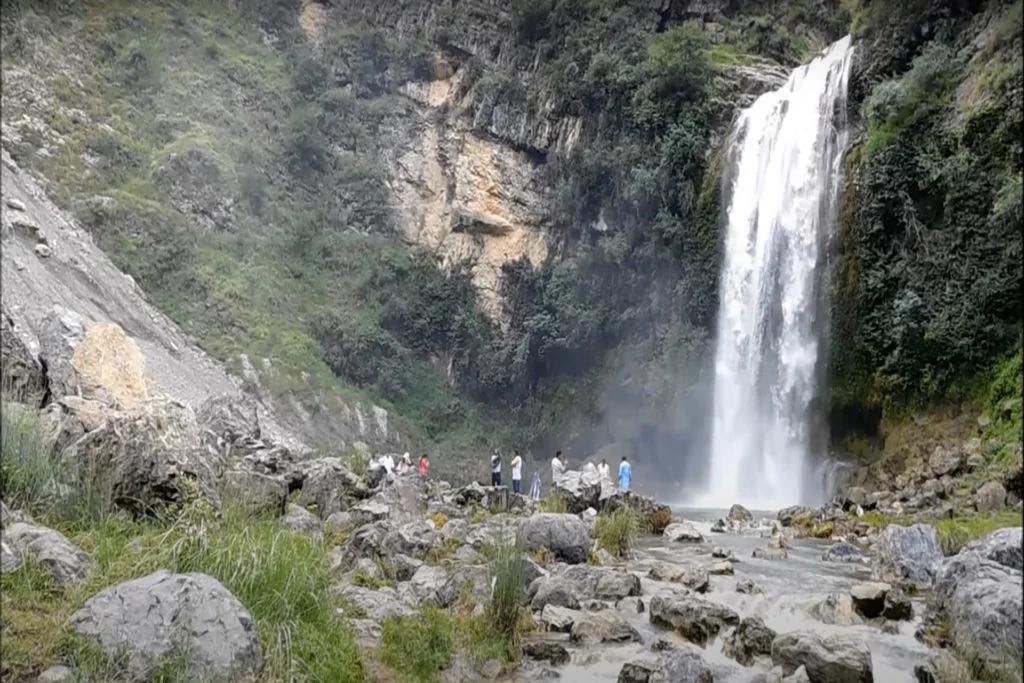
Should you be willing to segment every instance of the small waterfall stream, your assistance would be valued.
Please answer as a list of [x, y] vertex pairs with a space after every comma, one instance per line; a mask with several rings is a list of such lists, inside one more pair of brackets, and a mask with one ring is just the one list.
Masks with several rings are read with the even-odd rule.
[[824, 333], [823, 279], [829, 237], [834, 223], [847, 137], [843, 117], [852, 50], [849, 36], [832, 45], [810, 63], [795, 70], [781, 89], [760, 96], [739, 118], [730, 140], [731, 178], [722, 271], [716, 353], [710, 477], [702, 505], [727, 506], [736, 502], [761, 509], [776, 509], [786, 505], [824, 502], [824, 485], [816, 481], [811, 454], [811, 409], [819, 390], [823, 356], [819, 351]]

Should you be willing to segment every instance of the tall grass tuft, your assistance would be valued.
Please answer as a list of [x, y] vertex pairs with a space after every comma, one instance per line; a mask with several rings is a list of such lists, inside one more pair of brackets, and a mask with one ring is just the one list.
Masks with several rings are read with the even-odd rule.
[[617, 558], [626, 558], [635, 545], [641, 529], [637, 515], [631, 508], [622, 508], [610, 513], [605, 513], [598, 515], [595, 529], [599, 548], [603, 548]]
[[492, 582], [492, 593], [486, 612], [489, 621], [496, 634], [504, 639], [509, 657], [513, 659], [518, 656], [521, 630], [526, 604], [526, 579], [523, 548], [520, 542], [497, 545], [490, 567]]
[[61, 464], [52, 447], [46, 443], [39, 430], [37, 412], [25, 406], [4, 401], [0, 405], [0, 497], [11, 507], [22, 509], [38, 514], [46, 511], [56, 496], [63, 478]]
[[452, 657], [455, 627], [451, 615], [434, 607], [426, 606], [420, 615], [405, 617], [392, 616], [385, 619], [382, 628], [381, 660], [393, 670], [406, 675], [417, 681], [436, 681], [439, 672], [447, 666]]
[[540, 500], [538, 505], [540, 510], [547, 513], [568, 513], [568, 505], [565, 499], [557, 493], [552, 493]]

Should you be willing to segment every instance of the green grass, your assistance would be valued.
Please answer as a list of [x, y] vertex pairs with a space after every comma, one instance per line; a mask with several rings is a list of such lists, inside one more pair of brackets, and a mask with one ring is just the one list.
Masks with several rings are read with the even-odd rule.
[[[942, 550], [947, 556], [955, 554], [972, 541], [982, 538], [998, 529], [1021, 526], [1024, 522], [1020, 511], [1008, 509], [989, 514], [972, 517], [959, 516], [952, 519], [938, 520], [930, 523], [936, 530]], [[860, 520], [873, 527], [883, 529], [890, 525], [909, 526], [913, 524], [911, 516], [887, 516], [873, 511], [864, 513]]]
[[428, 605], [419, 615], [408, 617], [389, 617], [383, 622], [380, 659], [394, 671], [408, 676], [410, 680], [429, 682], [438, 680], [438, 675], [449, 663], [453, 655], [455, 643], [455, 624], [451, 614]]
[[490, 566], [491, 575], [493, 584], [492, 595], [486, 611], [488, 620], [494, 631], [504, 639], [509, 657], [518, 657], [521, 624], [526, 611], [526, 586], [523, 548], [517, 544], [507, 544], [499, 546]]
[[550, 493], [539, 501], [538, 505], [539, 511], [547, 513], [568, 513], [568, 506], [567, 502], [563, 496], [557, 493]]
[[628, 557], [630, 552], [635, 545], [642, 529], [640, 521], [636, 513], [631, 508], [623, 508], [610, 513], [602, 513], [597, 516], [595, 531], [599, 547], [609, 552], [615, 557], [623, 559]]
[[[68, 617], [101, 588], [165, 569], [177, 572], [202, 572], [217, 578], [246, 606], [255, 620], [264, 655], [264, 666], [259, 681], [363, 681], [366, 677], [364, 664], [349, 627], [335, 614], [337, 603], [330, 592], [331, 582], [324, 544], [283, 528], [276, 519], [254, 520], [239, 512], [231, 511], [216, 519], [196, 500], [183, 509], [180, 519], [170, 526], [111, 517], [99, 523], [53, 524], [96, 561], [95, 570], [82, 584], [60, 588], [34, 566], [1, 577], [3, 617], [2, 659], [13, 680], [28, 680], [41, 670], [58, 663], [70, 664], [91, 681], [109, 680], [112, 665], [65, 627]], [[179, 667], [170, 661], [166, 667], [170, 672]]]

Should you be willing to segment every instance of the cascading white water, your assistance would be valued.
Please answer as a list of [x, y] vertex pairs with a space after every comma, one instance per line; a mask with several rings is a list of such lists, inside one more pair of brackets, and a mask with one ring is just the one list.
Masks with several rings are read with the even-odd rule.
[[824, 487], [813, 483], [813, 468], [809, 462], [811, 409], [818, 392], [819, 348], [824, 310], [819, 304], [828, 242], [835, 217], [846, 137], [843, 113], [852, 52], [849, 36], [835, 43], [807, 65], [795, 70], [781, 89], [762, 95], [741, 115], [730, 143], [731, 169], [716, 351], [710, 481], [701, 506], [722, 507], [738, 502], [757, 509], [774, 509], [791, 504], [823, 502]]

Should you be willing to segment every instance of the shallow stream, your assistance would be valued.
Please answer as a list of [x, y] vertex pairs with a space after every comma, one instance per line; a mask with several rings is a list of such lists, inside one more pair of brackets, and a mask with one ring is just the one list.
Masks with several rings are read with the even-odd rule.
[[[808, 610], [831, 595], [846, 596], [854, 584], [869, 580], [869, 571], [864, 564], [823, 562], [820, 558], [829, 541], [800, 540], [790, 541], [789, 558], [781, 560], [756, 559], [751, 556], [754, 549], [767, 547], [767, 529], [739, 534], [711, 534], [711, 521], [726, 515], [724, 510], [675, 509], [677, 515], [692, 522], [708, 539], [702, 544], [669, 544], [661, 538], [645, 539], [640, 558], [627, 564], [627, 568], [641, 576], [645, 606], [664, 584], [646, 577], [649, 566], [659, 560], [684, 565], [709, 568], [722, 560], [711, 557], [712, 548], [721, 547], [732, 551], [741, 560], [734, 564], [734, 576], [711, 576], [711, 589], [703, 598], [729, 606], [742, 617], [757, 616], [778, 633], [805, 629], [856, 634], [871, 650], [875, 682], [883, 683], [914, 683], [913, 667], [928, 658], [929, 650], [913, 636], [924, 606], [915, 601], [913, 621], [899, 622], [898, 633], [887, 633], [873, 625], [829, 626], [810, 616]], [[649, 645], [660, 636], [676, 637], [651, 625], [646, 610], [629, 619], [642, 636], [643, 643], [576, 648], [565, 642], [573, 656], [571, 662], [557, 669], [564, 681], [616, 681], [623, 664], [636, 659], [655, 659]], [[705, 648], [704, 657], [712, 668], [716, 683], [743, 683], [768, 668], [741, 666], [723, 654], [721, 636]], [[737, 582], [751, 580], [764, 591], [759, 594], [736, 593]], [[772, 512], [753, 512], [756, 519], [776, 517]]]

